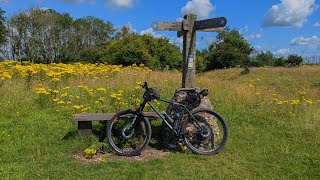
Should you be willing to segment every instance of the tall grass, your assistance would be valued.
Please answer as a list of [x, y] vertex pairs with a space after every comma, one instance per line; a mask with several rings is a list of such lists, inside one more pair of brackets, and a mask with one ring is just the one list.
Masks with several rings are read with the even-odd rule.
[[[172, 152], [166, 157], [145, 162], [130, 162], [124, 161], [86, 164], [73, 159], [72, 154], [81, 152], [86, 148], [98, 142], [98, 137], [94, 136], [87, 138], [77, 137], [77, 125], [70, 122], [72, 115], [76, 113], [87, 112], [114, 112], [126, 108], [134, 108], [143, 92], [136, 87], [139, 82], [148, 81], [151, 87], [155, 87], [163, 98], [171, 99], [174, 93], [181, 85], [181, 74], [177, 72], [151, 72], [144, 68], [123, 68], [118, 72], [108, 72], [93, 74], [59, 76], [59, 81], [52, 81], [53, 77], [47, 76], [44, 71], [23, 77], [13, 65], [9, 68], [0, 65], [0, 73], [14, 71], [11, 78], [7, 77], [1, 80], [0, 93], [0, 179], [8, 179], [35, 178], [39, 179], [54, 178], [119, 178], [148, 179], [153, 178], [166, 179], [170, 178], [179, 179], [248, 178], [271, 179], [320, 179], [320, 108], [320, 67], [316, 66], [293, 68], [253, 68], [248, 75], [240, 76], [241, 69], [226, 69], [209, 72], [197, 75], [197, 86], [209, 88], [209, 95], [215, 110], [224, 117], [228, 124], [230, 131], [230, 137], [224, 150], [217, 155], [209, 156], [203, 156], [177, 152]], [[37, 88], [51, 89], [50, 94], [37, 94]], [[154, 103], [161, 109], [166, 109], [165, 105]], [[100, 97], [104, 97], [104, 101], [96, 102]], [[64, 104], [58, 104], [59, 100], [64, 100]], [[69, 96], [61, 97], [65, 92]], [[83, 105], [78, 110], [77, 105]], [[60, 91], [53, 94], [53, 90]], [[121, 99], [114, 98], [112, 94]], [[95, 123], [95, 128], [100, 127]]]

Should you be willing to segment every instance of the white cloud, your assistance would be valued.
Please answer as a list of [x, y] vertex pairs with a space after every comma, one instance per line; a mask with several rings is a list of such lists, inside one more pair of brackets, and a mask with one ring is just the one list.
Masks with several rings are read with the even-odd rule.
[[9, 4], [9, 1], [7, 0], [0, 0], [0, 4], [5, 5]]
[[47, 7], [42, 7], [39, 9], [45, 11], [51, 9]]
[[198, 17], [198, 19], [204, 19], [209, 18], [210, 14], [215, 10], [215, 7], [211, 4], [210, 0], [192, 0], [188, 2], [187, 3], [181, 10], [181, 14], [183, 15], [191, 13], [196, 14]]
[[175, 20], [178, 22], [182, 22], [183, 20], [184, 19], [180, 17]]
[[183, 38], [181, 37], [178, 37], [174, 38], [173, 39], [171, 38], [169, 42], [172, 44], [179, 46], [182, 51], [183, 45]]
[[256, 45], [255, 44], [254, 49], [258, 50], [262, 50], [266, 48], [265, 47], [261, 45]]
[[243, 34], [249, 31], [249, 27], [247, 24], [245, 27], [238, 30], [240, 34]]
[[142, 30], [140, 33], [140, 35], [146, 35], [144, 34], [150, 35], [154, 37], [159, 38], [164, 37], [164, 36], [160, 34], [156, 34], [156, 33], [152, 28], [148, 28], [150, 29]]
[[[86, 2], [92, 5], [96, 4], [96, 0], [63, 0], [61, 1], [72, 3], [76, 3], [74, 4], [79, 3], [77, 4]], [[38, 2], [43, 2], [47, 0], [45, 0], [38, 0]]]
[[279, 49], [273, 53], [276, 55], [284, 56], [290, 54], [290, 49], [288, 48], [283, 48]]
[[254, 33], [246, 37], [247, 40], [261, 39], [263, 36], [263, 34], [259, 33]]
[[305, 38], [302, 36], [295, 38], [290, 41], [290, 45], [294, 45], [307, 46], [319, 46], [320, 44], [320, 37], [316, 36], [308, 37], [310, 38]]
[[107, 7], [111, 8], [112, 9], [125, 9], [132, 8], [133, 6], [133, 0], [106, 0], [106, 3]]
[[317, 8], [318, 6], [315, 2], [315, 0], [281, 0], [281, 4], [274, 5], [269, 9], [265, 15], [264, 20], [263, 26], [269, 27], [270, 26], [275, 26], [294, 27], [299, 28], [303, 27], [304, 23], [307, 22], [307, 17], [313, 13]]
[[318, 22], [317, 22], [312, 25], [315, 27], [320, 27], [320, 23]]

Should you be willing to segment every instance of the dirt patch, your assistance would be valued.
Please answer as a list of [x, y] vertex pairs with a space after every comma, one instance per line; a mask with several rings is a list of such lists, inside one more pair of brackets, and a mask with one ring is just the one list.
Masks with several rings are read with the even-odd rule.
[[71, 156], [77, 160], [83, 163], [99, 163], [104, 162], [123, 161], [128, 161], [132, 162], [139, 161], [148, 161], [150, 160], [164, 157], [164, 156], [169, 154], [169, 152], [164, 151], [151, 148], [149, 148], [142, 151], [141, 155], [137, 156], [128, 157], [115, 155], [113, 154], [107, 154], [97, 153], [97, 154], [94, 158], [90, 159], [86, 159], [82, 153], [73, 153]]

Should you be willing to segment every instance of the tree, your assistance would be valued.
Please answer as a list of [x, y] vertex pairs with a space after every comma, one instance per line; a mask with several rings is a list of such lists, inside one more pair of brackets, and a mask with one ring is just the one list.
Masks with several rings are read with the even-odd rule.
[[300, 64], [303, 62], [303, 58], [301, 56], [295, 55], [289, 55], [287, 61], [287, 63], [290, 67], [302, 65]]
[[5, 48], [9, 58], [16, 59], [25, 59], [40, 63], [61, 62], [71, 62], [78, 61], [80, 57], [80, 53], [86, 49], [99, 45], [106, 41], [111, 40], [114, 32], [113, 25], [109, 22], [105, 22], [102, 20], [91, 16], [75, 20], [67, 13], [61, 14], [51, 9], [44, 10], [35, 8], [34, 8], [18, 13], [12, 16], [7, 22], [8, 29], [10, 30], [8, 36], [9, 40]]
[[146, 35], [128, 34], [120, 39], [116, 39], [102, 44], [96, 47], [88, 49], [81, 54], [81, 60], [94, 63], [97, 62], [103, 62], [111, 64], [121, 64], [126, 66], [134, 64], [144, 64], [152, 69], [161, 70], [167, 66], [171, 69], [181, 69], [182, 63], [182, 56], [178, 47], [170, 43], [168, 39], [162, 38], [156, 38], [150, 35]]
[[248, 66], [250, 62], [250, 58], [249, 56], [253, 50], [253, 49], [250, 45], [239, 32], [240, 31], [235, 30], [231, 30], [227, 27], [226, 29], [218, 34], [217, 39], [214, 43], [210, 45], [209, 50], [208, 57], [207, 55], [206, 60], [208, 63], [207, 69], [211, 70], [214, 69], [219, 69], [224, 68], [235, 67], [239, 65], [242, 66]]
[[3, 11], [0, 7], [0, 46], [6, 42], [7, 30], [6, 26], [5, 25], [5, 19], [3, 15], [4, 15], [5, 11]]
[[273, 54], [269, 51], [265, 52], [262, 52], [258, 53], [255, 59], [255, 62], [256, 60], [258, 66], [272, 66], [274, 65], [274, 61], [275, 59]]
[[274, 66], [278, 67], [281, 66], [286, 66], [287, 62], [286, 64], [286, 59], [282, 57], [278, 57], [280, 58], [275, 58], [274, 62]]

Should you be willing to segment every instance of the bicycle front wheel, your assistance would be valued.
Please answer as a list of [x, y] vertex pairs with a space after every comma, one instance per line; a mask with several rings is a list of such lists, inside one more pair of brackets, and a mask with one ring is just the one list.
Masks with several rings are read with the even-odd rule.
[[119, 155], [126, 156], [133, 156], [140, 155], [141, 151], [146, 147], [150, 140], [151, 136], [151, 127], [148, 119], [140, 115], [137, 115], [136, 111], [130, 110], [125, 110], [118, 113], [112, 117], [112, 119], [108, 122], [107, 127], [106, 133], [109, 146]]
[[193, 152], [198, 154], [209, 155], [218, 153], [222, 149], [226, 143], [228, 134], [228, 130], [227, 125], [223, 119], [220, 115], [210, 110], [205, 109], [201, 109], [192, 113], [194, 118], [190, 117], [184, 122], [183, 127], [184, 132], [185, 136], [184, 137], [184, 141], [187, 147]]

